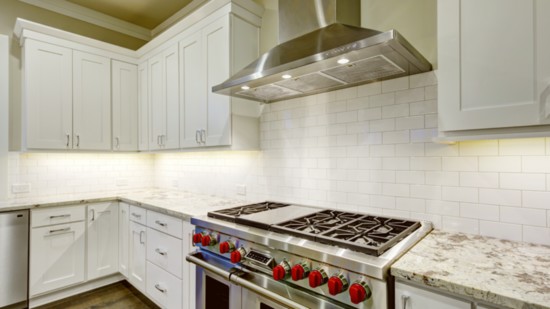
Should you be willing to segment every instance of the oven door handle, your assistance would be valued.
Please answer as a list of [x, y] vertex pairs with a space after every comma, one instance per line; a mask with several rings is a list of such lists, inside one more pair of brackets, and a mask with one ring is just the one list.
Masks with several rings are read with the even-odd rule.
[[251, 283], [235, 274], [231, 275], [231, 273], [219, 268], [212, 265], [200, 258], [201, 253], [196, 251], [197, 252], [193, 252], [186, 256], [187, 261], [196, 265], [210, 272], [221, 276], [229, 279], [229, 281], [241, 286], [262, 296], [275, 301], [283, 305], [291, 308], [302, 309], [308, 309], [308, 308], [284, 297], [278, 294], [272, 292], [255, 284]]

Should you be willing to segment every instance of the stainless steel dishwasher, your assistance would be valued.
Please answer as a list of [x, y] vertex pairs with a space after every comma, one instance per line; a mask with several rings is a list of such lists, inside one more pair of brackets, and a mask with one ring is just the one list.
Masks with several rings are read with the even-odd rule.
[[0, 212], [0, 308], [7, 308], [11, 309], [20, 308], [26, 308], [28, 301], [28, 278], [29, 224], [29, 210], [22, 211]]

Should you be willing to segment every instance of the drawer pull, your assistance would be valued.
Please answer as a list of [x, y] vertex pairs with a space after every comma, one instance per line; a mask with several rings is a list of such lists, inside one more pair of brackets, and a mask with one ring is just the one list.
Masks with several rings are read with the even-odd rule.
[[163, 256], [167, 255], [167, 252], [166, 251], [162, 251], [158, 248], [154, 251]]
[[50, 229], [49, 234], [53, 234], [58, 233], [67, 232], [71, 230], [71, 228], [69, 227], [66, 228], [51, 230]]
[[62, 215], [56, 215], [48, 217], [51, 219], [62, 218], [67, 218], [71, 216], [70, 214], [64, 214]]
[[141, 218], [141, 214], [131, 213], [132, 216], [136, 218]]
[[167, 290], [162, 288], [159, 284], [155, 284], [155, 288], [162, 293], [166, 293]]
[[167, 225], [167, 223], [159, 221], [160, 220], [156, 220], [155, 223], [163, 227], [166, 227]]
[[402, 306], [403, 304], [402, 308], [405, 309], [407, 308], [407, 304], [409, 301], [410, 297], [405, 295], [403, 295], [402, 298]]

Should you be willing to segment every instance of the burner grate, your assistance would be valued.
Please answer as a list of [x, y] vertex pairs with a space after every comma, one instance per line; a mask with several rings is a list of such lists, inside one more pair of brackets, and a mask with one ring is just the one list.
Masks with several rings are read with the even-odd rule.
[[235, 222], [236, 218], [241, 216], [253, 214], [265, 211], [279, 208], [289, 206], [289, 204], [278, 203], [269, 201], [260, 203], [241, 206], [210, 212], [208, 212], [208, 217], [220, 219], [232, 222]]

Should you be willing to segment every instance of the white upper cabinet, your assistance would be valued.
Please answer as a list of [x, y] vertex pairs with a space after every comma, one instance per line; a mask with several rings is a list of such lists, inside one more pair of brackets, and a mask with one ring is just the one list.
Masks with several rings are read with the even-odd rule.
[[24, 49], [23, 71], [24, 75], [23, 86], [24, 90], [23, 94], [25, 123], [26, 135], [26, 147], [33, 149], [67, 149], [72, 148], [72, 54], [72, 50], [67, 48], [28, 39], [25, 44]]
[[148, 85], [148, 65], [146, 61], [138, 66], [138, 141], [139, 139], [138, 145], [139, 151], [145, 151], [149, 150], [149, 108]]
[[550, 61], [547, 56], [550, 52], [550, 21], [547, 17], [550, 13], [550, 0], [438, 0], [438, 59], [439, 65], [438, 76], [439, 80], [438, 103], [440, 121], [439, 125], [440, 131], [458, 131], [533, 126], [550, 123]]
[[105, 57], [99, 56], [78, 51], [73, 51], [73, 134], [74, 138], [73, 143], [73, 148], [84, 150], [111, 150], [111, 76], [110, 59]]
[[138, 69], [136, 65], [113, 60], [112, 63], [112, 102], [113, 150], [118, 151], [138, 151], [138, 145]]
[[119, 227], [118, 216], [118, 202], [107, 202], [105, 203], [91, 204], [87, 206], [88, 213], [87, 242], [88, 280], [90, 280], [112, 274], [117, 273], [119, 269], [118, 259], [119, 255], [118, 244]]

